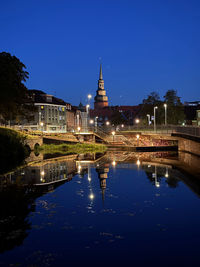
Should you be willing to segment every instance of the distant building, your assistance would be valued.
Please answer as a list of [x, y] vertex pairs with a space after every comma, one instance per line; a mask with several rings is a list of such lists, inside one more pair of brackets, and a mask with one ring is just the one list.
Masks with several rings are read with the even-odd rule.
[[38, 90], [29, 90], [29, 93], [30, 97], [34, 104], [36, 108], [36, 110], [33, 115], [31, 120], [29, 121], [23, 121], [22, 125], [24, 129], [33, 130], [38, 130], [46, 132], [66, 132], [66, 103], [61, 99], [57, 98], [52, 95], [47, 94], [42, 91]]
[[187, 125], [199, 125], [200, 127], [200, 116], [199, 112], [200, 108], [200, 101], [194, 101], [192, 102], [185, 102], [184, 105], [185, 120]]

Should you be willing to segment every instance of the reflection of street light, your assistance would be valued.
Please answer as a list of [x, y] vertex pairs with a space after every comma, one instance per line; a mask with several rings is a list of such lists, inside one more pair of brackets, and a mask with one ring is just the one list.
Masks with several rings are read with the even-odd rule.
[[117, 166], [116, 165], [116, 161], [114, 159], [112, 162], [113, 167]]
[[160, 187], [160, 184], [158, 180], [157, 179], [157, 166], [155, 166], [155, 173], [152, 174], [152, 177], [155, 178], [155, 185], [156, 187]]
[[154, 131], [156, 131], [156, 109], [159, 107], [155, 106], [154, 109]]
[[166, 166], [166, 170], [165, 177], [168, 178], [169, 177], [168, 168]]
[[165, 102], [164, 106], [165, 110], [165, 127], [167, 124], [167, 104]]
[[140, 160], [138, 159], [136, 163], [139, 168], [140, 165]]
[[94, 194], [92, 192], [89, 196], [89, 197], [92, 201], [94, 198]]
[[113, 143], [114, 141], [115, 131], [112, 131], [113, 139]]

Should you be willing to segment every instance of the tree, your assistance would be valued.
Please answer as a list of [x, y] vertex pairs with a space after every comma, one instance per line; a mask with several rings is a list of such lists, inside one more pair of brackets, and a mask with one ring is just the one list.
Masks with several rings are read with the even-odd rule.
[[181, 102], [180, 97], [177, 96], [177, 91], [173, 89], [167, 91], [164, 97], [164, 100], [167, 105], [167, 120], [168, 124], [179, 124], [183, 122], [185, 117], [184, 112], [184, 107], [182, 103]]
[[[144, 124], [147, 124], [148, 122], [147, 118], [147, 114], [150, 114], [148, 115], [153, 116], [153, 111], [155, 106], [158, 106], [157, 115], [159, 115], [161, 109], [159, 108], [162, 104], [163, 103], [160, 99], [160, 97], [158, 93], [156, 92], [151, 92], [146, 99], [144, 99], [141, 105], [140, 117], [141, 121], [143, 121]], [[161, 123], [160, 116], [156, 116], [156, 119], [157, 123]]]
[[16, 119], [17, 116], [26, 116], [28, 110], [32, 109], [31, 101], [28, 97], [28, 91], [24, 83], [28, 79], [29, 73], [25, 71], [26, 67], [17, 57], [11, 55], [10, 53], [2, 52], [0, 55], [0, 113], [1, 117], [6, 121]]

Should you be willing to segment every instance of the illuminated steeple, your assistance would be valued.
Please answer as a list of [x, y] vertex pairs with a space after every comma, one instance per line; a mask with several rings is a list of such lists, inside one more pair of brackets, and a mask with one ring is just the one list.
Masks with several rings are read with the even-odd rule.
[[104, 83], [102, 71], [102, 66], [100, 63], [100, 70], [98, 84], [98, 89], [97, 89], [95, 98], [94, 107], [96, 109], [100, 109], [108, 106], [108, 97], [106, 96], [106, 92], [104, 88]]

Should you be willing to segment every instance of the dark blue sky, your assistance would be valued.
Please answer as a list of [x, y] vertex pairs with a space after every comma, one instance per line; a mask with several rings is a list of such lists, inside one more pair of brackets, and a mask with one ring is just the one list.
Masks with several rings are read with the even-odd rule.
[[30, 75], [27, 85], [28, 89], [40, 89], [53, 94], [73, 104], [78, 104], [81, 100], [85, 104], [87, 94], [90, 93], [94, 96], [96, 92], [99, 68], [99, 58], [102, 57], [104, 81], [110, 104], [117, 105], [132, 105], [139, 104], [151, 91], [157, 91], [162, 98], [168, 89], [176, 89], [183, 101], [200, 100], [199, 92], [200, 86], [200, 1], [190, 0], [186, 1], [182, 0], [136, 0], [90, 0], [33, 0], [9, 0], [1, 1], [0, 14], [0, 23], [1, 27], [0, 36], [0, 50], [9, 52], [15, 55], [25, 64]]

